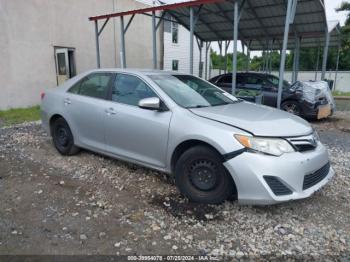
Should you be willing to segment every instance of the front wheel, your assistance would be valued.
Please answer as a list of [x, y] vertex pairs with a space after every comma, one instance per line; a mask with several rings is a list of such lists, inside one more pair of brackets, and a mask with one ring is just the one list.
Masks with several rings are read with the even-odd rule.
[[215, 151], [208, 147], [204, 146], [196, 146], [185, 151], [177, 162], [175, 168], [175, 181], [177, 186], [181, 193], [192, 201], [195, 202], [211, 204], [217, 204], [223, 202], [235, 193], [235, 186], [231, 177], [223, 165], [221, 159]]
[[295, 115], [300, 116], [301, 114], [301, 109], [299, 103], [295, 101], [286, 101], [281, 104], [281, 109]]
[[63, 155], [73, 155], [79, 152], [79, 148], [74, 145], [74, 139], [71, 131], [68, 124], [63, 118], [58, 118], [60, 119], [55, 120], [52, 126], [52, 132], [53, 142], [57, 150]]

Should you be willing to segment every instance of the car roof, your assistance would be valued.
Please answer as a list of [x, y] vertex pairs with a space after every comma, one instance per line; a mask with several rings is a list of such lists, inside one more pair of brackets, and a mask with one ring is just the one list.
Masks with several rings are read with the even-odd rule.
[[121, 68], [103, 68], [99, 69], [96, 69], [90, 70], [90, 73], [97, 72], [120, 72], [137, 74], [142, 75], [158, 75], [162, 74], [183, 75], [187, 73], [183, 73], [172, 71], [163, 70], [145, 69], [129, 68], [125, 69]]
[[[249, 75], [247, 74], [251, 75], [264, 76], [275, 76], [269, 73], [254, 72], [252, 71], [247, 71], [245, 72], [237, 72], [237, 75]], [[228, 75], [232, 75], [232, 73], [225, 73], [227, 74], [222, 74], [214, 77], [218, 77]]]

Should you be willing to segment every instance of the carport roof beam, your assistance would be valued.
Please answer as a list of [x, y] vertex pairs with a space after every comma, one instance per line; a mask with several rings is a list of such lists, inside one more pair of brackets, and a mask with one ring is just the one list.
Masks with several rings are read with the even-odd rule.
[[198, 6], [203, 4], [207, 4], [219, 2], [223, 2], [226, 0], [194, 0], [196, 1], [183, 2], [165, 5], [156, 6], [147, 8], [137, 9], [128, 11], [112, 13], [98, 16], [89, 17], [89, 20], [92, 21], [110, 18], [136, 14], [141, 14], [149, 12], [158, 11], [164, 11], [178, 9], [176, 8], [189, 7]]

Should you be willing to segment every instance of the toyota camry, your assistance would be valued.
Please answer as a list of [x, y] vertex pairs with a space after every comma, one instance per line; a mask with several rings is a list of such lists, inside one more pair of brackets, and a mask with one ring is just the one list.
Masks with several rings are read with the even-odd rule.
[[59, 87], [42, 94], [42, 125], [52, 137], [54, 146], [63, 155], [74, 155], [82, 148], [171, 174], [175, 177], [176, 185], [181, 193], [192, 201], [206, 203], [220, 203], [233, 196], [242, 204], [270, 204], [309, 197], [327, 183], [334, 174], [329, 161], [327, 150], [321, 143], [317, 134], [305, 120], [286, 112], [266, 106], [253, 104], [239, 99], [210, 83], [192, 75], [162, 71], [143, 70], [99, 69], [81, 74], [69, 80]]

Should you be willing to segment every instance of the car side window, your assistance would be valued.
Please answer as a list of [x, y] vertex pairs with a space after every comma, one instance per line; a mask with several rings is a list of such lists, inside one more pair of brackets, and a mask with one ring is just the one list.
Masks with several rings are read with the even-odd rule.
[[246, 83], [249, 84], [259, 84], [259, 80], [261, 80], [256, 77], [252, 76], [247, 76], [246, 79]]
[[241, 75], [237, 75], [236, 78], [236, 83], [239, 84], [244, 84], [244, 77]]
[[75, 94], [77, 94], [91, 97], [96, 98], [100, 98], [102, 99], [106, 97], [106, 93], [107, 93], [112, 74], [106, 73], [96, 73], [98, 74], [93, 74], [88, 76], [76, 84], [71, 87], [68, 92]]
[[267, 78], [273, 85], [278, 86], [279, 82], [279, 78], [278, 78], [274, 76], [271, 76]]
[[225, 84], [229, 83], [232, 83], [232, 75], [225, 75], [223, 76], [219, 79], [218, 83], [227, 83]]
[[247, 86], [248, 84], [250, 88], [259, 89], [263, 88], [262, 87], [262, 81], [261, 79], [257, 77], [252, 75], [248, 75], [247, 77], [246, 75], [245, 83]]
[[155, 93], [147, 84], [137, 77], [132, 75], [122, 74], [117, 74], [115, 81], [112, 88], [112, 101], [129, 105], [138, 106], [138, 102], [142, 99], [152, 97], [159, 97]]
[[71, 87], [68, 91], [69, 93], [78, 94], [79, 92], [80, 87], [81, 83], [81, 81], [78, 82]]

